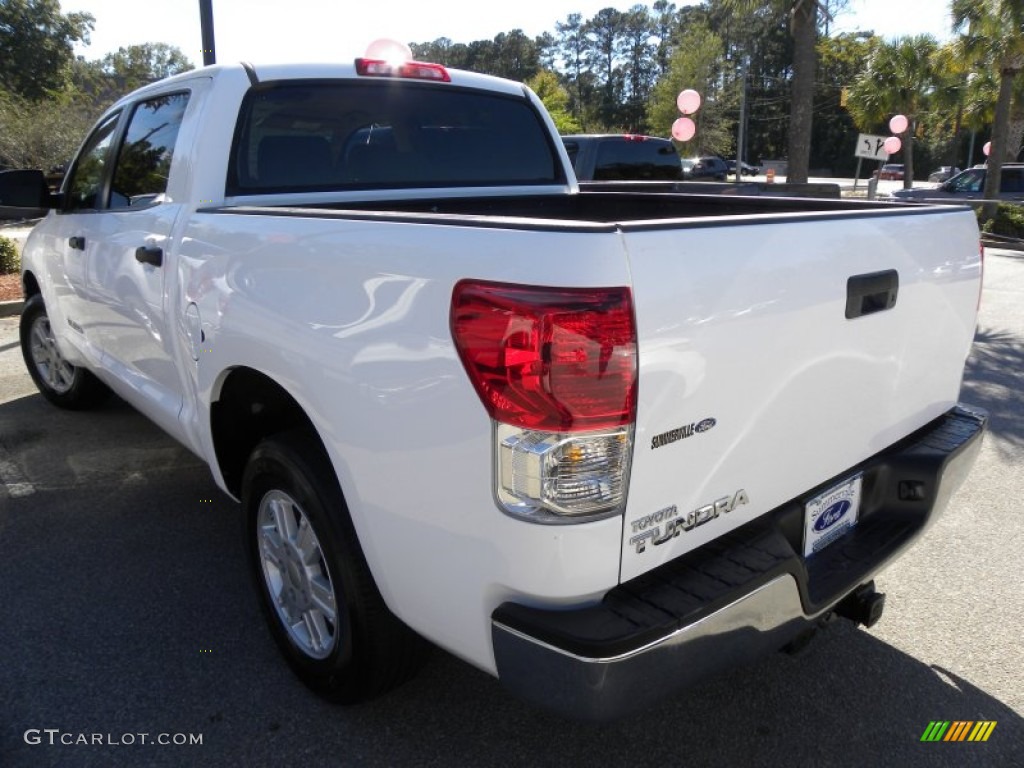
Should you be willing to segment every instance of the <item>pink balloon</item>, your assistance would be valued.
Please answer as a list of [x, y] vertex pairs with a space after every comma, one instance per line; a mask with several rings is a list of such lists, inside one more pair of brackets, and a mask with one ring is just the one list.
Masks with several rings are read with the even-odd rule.
[[382, 38], [373, 41], [366, 49], [365, 58], [373, 60], [382, 60], [394, 64], [401, 64], [413, 60], [412, 52], [408, 45], [392, 39]]
[[983, 153], [986, 157], [990, 155], [991, 149], [991, 141], [984, 143], [983, 149]]
[[696, 132], [696, 126], [693, 120], [687, 117], [682, 117], [675, 120], [672, 126], [672, 136], [677, 140], [681, 142], [686, 142], [693, 138]]
[[889, 122], [889, 127], [893, 134], [900, 134], [907, 130], [909, 124], [907, 119], [903, 114], [899, 114], [892, 117]]
[[901, 149], [902, 143], [900, 139], [894, 135], [890, 137], [886, 138], [883, 145], [885, 150], [888, 154], [893, 154], [897, 152]]
[[687, 89], [680, 92], [677, 98], [677, 106], [681, 113], [685, 115], [696, 113], [701, 105], [701, 95], [695, 90], [691, 89]]

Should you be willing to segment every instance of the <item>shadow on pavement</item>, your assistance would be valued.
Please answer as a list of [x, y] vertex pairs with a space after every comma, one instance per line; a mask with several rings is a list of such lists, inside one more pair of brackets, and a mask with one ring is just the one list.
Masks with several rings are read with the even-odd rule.
[[967, 362], [961, 396], [964, 401], [987, 409], [991, 416], [989, 427], [990, 436], [1002, 454], [1010, 456], [1019, 456], [1024, 447], [1024, 421], [1020, 416], [1024, 390], [1024, 341], [1011, 332], [990, 328], [979, 328], [976, 334], [973, 348]]

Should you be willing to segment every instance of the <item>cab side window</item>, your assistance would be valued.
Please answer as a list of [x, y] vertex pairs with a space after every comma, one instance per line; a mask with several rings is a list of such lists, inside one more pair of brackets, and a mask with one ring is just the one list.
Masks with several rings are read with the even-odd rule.
[[984, 170], [976, 169], [960, 174], [951, 184], [953, 191], [960, 192], [976, 193], [981, 191], [982, 186], [984, 182]]
[[176, 141], [188, 101], [188, 93], [176, 93], [141, 102], [134, 108], [121, 149], [117, 158], [111, 189], [110, 209], [136, 207], [157, 201], [166, 193], [170, 168]]
[[95, 129], [83, 146], [65, 189], [65, 210], [84, 210], [104, 208], [106, 202], [104, 192], [105, 171], [110, 158], [110, 150], [119, 117], [119, 113], [110, 116]]

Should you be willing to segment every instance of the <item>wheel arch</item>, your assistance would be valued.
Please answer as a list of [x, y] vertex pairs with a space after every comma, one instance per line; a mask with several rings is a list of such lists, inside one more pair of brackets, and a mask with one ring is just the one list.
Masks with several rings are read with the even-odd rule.
[[26, 301], [33, 296], [41, 293], [41, 289], [38, 281], [31, 270], [26, 270], [22, 276], [23, 297]]
[[237, 498], [241, 497], [242, 479], [249, 456], [261, 440], [273, 435], [300, 428], [307, 432], [325, 456], [329, 456], [318, 429], [298, 401], [283, 385], [267, 374], [244, 365], [224, 370], [214, 391], [210, 409], [210, 426], [215, 458], [226, 489]]

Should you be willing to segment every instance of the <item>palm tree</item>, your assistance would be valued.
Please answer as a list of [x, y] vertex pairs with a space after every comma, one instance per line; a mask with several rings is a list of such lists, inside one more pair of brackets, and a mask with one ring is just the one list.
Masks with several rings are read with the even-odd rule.
[[[1020, 0], [952, 0], [951, 9], [954, 30], [962, 33], [959, 42], [968, 54], [980, 54], [987, 64], [999, 72], [999, 89], [992, 131], [991, 149], [983, 194], [986, 200], [996, 201], [1000, 188], [1002, 163], [1009, 157], [1015, 158], [1019, 147], [1008, 146], [1008, 138], [1014, 82], [1017, 76], [1024, 68], [1024, 2]], [[990, 218], [995, 215], [996, 202], [985, 205], [985, 217]]]
[[[964, 130], [970, 131], [972, 137], [992, 124], [999, 88], [998, 77], [976, 54], [968, 54], [959, 41], [952, 41], [941, 46], [934, 59], [938, 84], [930, 103], [929, 121], [937, 125], [948, 124], [951, 116], [955, 116], [947, 165], [961, 166], [961, 135]], [[1024, 107], [1024, 78], [1015, 82], [1013, 102], [1016, 107]], [[964, 166], [971, 166], [980, 149], [979, 145], [969, 147]], [[1011, 117], [1010, 145], [1014, 143], [1014, 117]], [[1019, 146], [1020, 137], [1018, 133], [1016, 140]]]
[[[938, 129], [936, 135], [948, 141], [945, 160], [946, 164], [952, 166], [959, 166], [959, 140], [964, 125], [969, 96], [967, 92], [972, 80], [977, 77], [972, 71], [971, 62], [960, 54], [956, 46], [948, 42], [935, 52], [934, 61], [936, 86], [931, 102], [932, 113], [929, 117], [929, 121], [934, 123]], [[951, 127], [949, 121], [949, 115], [953, 116]]]
[[913, 37], [897, 38], [891, 42], [879, 41], [863, 71], [850, 90], [848, 103], [850, 112], [859, 127], [867, 131], [887, 121], [893, 114], [904, 114], [910, 123], [903, 143], [904, 171], [904, 188], [912, 188], [914, 172], [914, 158], [913, 145], [920, 117], [926, 109], [929, 96], [935, 92], [937, 84], [933, 65], [937, 49], [937, 41], [927, 34]]

